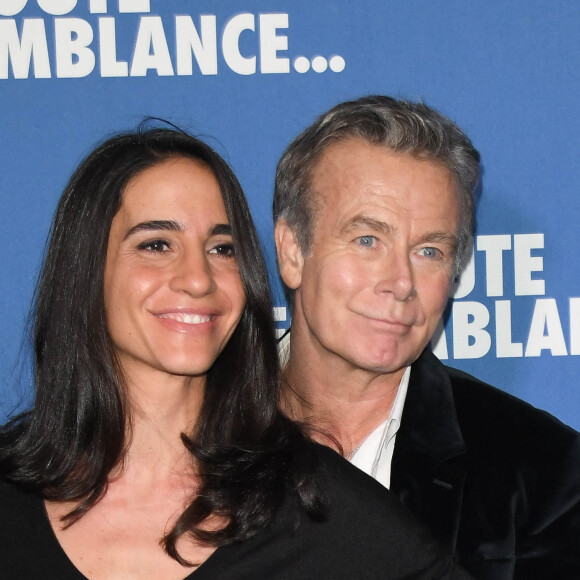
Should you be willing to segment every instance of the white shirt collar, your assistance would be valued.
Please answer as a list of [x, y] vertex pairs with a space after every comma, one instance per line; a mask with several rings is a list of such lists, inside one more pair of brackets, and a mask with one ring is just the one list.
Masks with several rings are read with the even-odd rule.
[[283, 336], [279, 339], [277, 344], [279, 360], [281, 365], [282, 369], [286, 366], [289, 361], [290, 355], [290, 329], [288, 329]]
[[352, 464], [371, 476], [388, 488], [390, 484], [391, 466], [397, 432], [400, 426], [408, 388], [411, 367], [409, 366], [405, 370], [400, 382], [392, 408], [388, 418], [383, 422], [366, 438], [350, 460]]

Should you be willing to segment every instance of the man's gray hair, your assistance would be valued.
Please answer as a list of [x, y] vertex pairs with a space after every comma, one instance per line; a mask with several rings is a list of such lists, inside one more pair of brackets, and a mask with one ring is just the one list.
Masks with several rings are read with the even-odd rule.
[[436, 162], [447, 168], [458, 182], [462, 195], [462, 214], [455, 265], [457, 275], [471, 248], [474, 226], [474, 192], [479, 179], [479, 154], [467, 136], [451, 121], [433, 109], [422, 103], [415, 103], [386, 96], [367, 96], [357, 100], [341, 103], [322, 115], [293, 141], [285, 151], [277, 167], [273, 208], [274, 220], [283, 219], [294, 229], [303, 254], [309, 255], [312, 239], [314, 222], [319, 203], [310, 189], [313, 171], [323, 152], [331, 145], [350, 138], [357, 138], [374, 145], [382, 145], [395, 152], [408, 154], [420, 159]]

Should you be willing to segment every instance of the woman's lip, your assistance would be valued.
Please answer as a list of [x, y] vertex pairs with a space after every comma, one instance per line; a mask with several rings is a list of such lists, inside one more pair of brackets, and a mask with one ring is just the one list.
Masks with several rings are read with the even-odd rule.
[[166, 312], [155, 316], [161, 325], [172, 332], [195, 335], [204, 334], [215, 329], [219, 316], [215, 314], [183, 313], [184, 312]]
[[178, 311], [179, 312], [168, 312], [157, 314], [156, 317], [166, 320], [172, 320], [183, 324], [196, 325], [211, 322], [215, 316], [215, 314], [206, 314], [194, 313]]
[[220, 315], [220, 314], [215, 308], [199, 307], [201, 308], [174, 307], [170, 307], [151, 312], [159, 321], [164, 326], [170, 330], [182, 333], [197, 332], [207, 331], [214, 328]]

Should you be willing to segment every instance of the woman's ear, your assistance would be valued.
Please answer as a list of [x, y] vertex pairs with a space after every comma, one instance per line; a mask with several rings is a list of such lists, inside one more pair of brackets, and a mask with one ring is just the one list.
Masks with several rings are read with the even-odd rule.
[[297, 239], [295, 230], [289, 226], [285, 220], [280, 219], [276, 222], [274, 235], [277, 253], [277, 258], [280, 275], [282, 279], [288, 288], [295, 290], [300, 287], [301, 283], [304, 260], [300, 245]]

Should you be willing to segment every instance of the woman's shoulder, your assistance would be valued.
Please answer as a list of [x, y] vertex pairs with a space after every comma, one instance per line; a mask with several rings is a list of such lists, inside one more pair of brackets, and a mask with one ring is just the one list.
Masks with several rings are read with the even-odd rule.
[[72, 566], [62, 551], [50, 526], [42, 498], [38, 494], [27, 491], [21, 487], [4, 479], [0, 478], [0, 544], [0, 578], [7, 580], [19, 580], [23, 578], [40, 578], [66, 580], [79, 580], [83, 578]]
[[13, 566], [16, 561], [22, 561], [29, 557], [30, 542], [37, 536], [43, 508], [42, 500], [36, 495], [28, 492], [16, 485], [0, 477], [0, 520], [2, 524], [0, 528], [0, 557], [2, 572], [0, 576], [5, 577], [3, 572], [7, 572], [6, 563], [10, 561]]
[[2, 524], [0, 528], [0, 553], [10, 552], [20, 552], [23, 548], [22, 538], [37, 536], [39, 529], [39, 523], [45, 515], [43, 501], [39, 496], [23, 489], [19, 486], [4, 479], [0, 478], [0, 520]]
[[10, 521], [17, 522], [26, 519], [29, 514], [36, 511], [42, 507], [42, 501], [40, 497], [33, 493], [27, 491], [20, 486], [0, 477], [0, 516], [6, 524], [5, 518], [12, 514], [19, 516]]
[[363, 512], [375, 516], [371, 519], [380, 520], [380, 515], [387, 515], [398, 518], [415, 520], [394, 494], [373, 478], [357, 468], [331, 448], [323, 445], [313, 444], [319, 459], [319, 466], [321, 478], [325, 485], [325, 490], [331, 503], [342, 506], [342, 511], [349, 512], [355, 511], [359, 513]]
[[412, 570], [415, 578], [466, 578], [461, 571], [455, 569], [449, 550], [437, 542], [426, 527], [414, 517], [393, 493], [331, 449], [317, 444], [316, 451], [320, 459], [320, 467], [326, 487], [329, 504], [328, 520], [325, 526], [321, 526], [316, 533], [322, 535], [326, 541], [335, 543], [337, 558], [341, 551], [340, 547], [356, 561], [363, 578], [381, 577], [388, 570], [389, 578], [406, 578]]
[[332, 450], [310, 442], [308, 448], [318, 459], [315, 475], [321, 492], [326, 500], [326, 517], [319, 519], [308, 518], [301, 510], [290, 494], [273, 523], [247, 541], [219, 548], [191, 577], [202, 580], [218, 577], [222, 580], [243, 580], [263, 577], [290, 580], [302, 578], [317, 578], [321, 580], [349, 580], [353, 578], [372, 580], [415, 578], [419, 580], [435, 580], [468, 578], [454, 571], [450, 555], [432, 539], [424, 527], [415, 521], [394, 495]]

